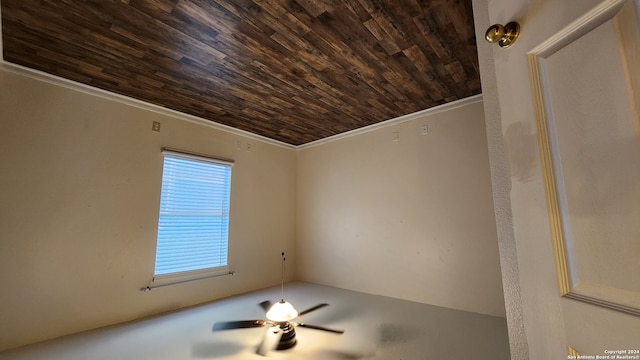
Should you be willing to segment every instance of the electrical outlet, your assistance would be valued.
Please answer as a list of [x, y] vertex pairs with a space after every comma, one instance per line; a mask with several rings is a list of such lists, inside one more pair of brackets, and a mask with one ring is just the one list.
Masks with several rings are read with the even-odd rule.
[[251, 143], [247, 143], [246, 146], [246, 150], [247, 152], [251, 152], [252, 148], [252, 147]]
[[392, 134], [392, 140], [395, 141], [399, 141], [399, 131], [394, 131]]
[[242, 149], [242, 142], [238, 140], [237, 142], [236, 140], [236, 149]]
[[157, 121], [153, 121], [152, 126], [152, 131], [159, 132], [160, 132], [161, 123]]
[[427, 135], [428, 133], [428, 125], [424, 124], [421, 127], [421, 134], [423, 135]]

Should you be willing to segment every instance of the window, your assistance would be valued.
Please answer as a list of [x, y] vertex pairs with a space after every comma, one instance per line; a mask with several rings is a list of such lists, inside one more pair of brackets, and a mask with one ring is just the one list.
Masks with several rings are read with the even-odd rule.
[[159, 278], [178, 277], [177, 281], [191, 277], [204, 277], [227, 271], [229, 217], [231, 169], [232, 163], [198, 156], [163, 150], [164, 159], [158, 229], [154, 281]]

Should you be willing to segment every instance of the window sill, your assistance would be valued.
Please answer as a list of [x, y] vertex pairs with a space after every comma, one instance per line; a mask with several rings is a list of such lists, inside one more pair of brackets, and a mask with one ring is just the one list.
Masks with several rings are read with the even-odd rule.
[[147, 286], [140, 289], [142, 291], [149, 291], [157, 288], [174, 285], [217, 277], [231, 275], [235, 275], [235, 272], [230, 270], [228, 266], [220, 267], [205, 269], [158, 275], [155, 275], [151, 281]]

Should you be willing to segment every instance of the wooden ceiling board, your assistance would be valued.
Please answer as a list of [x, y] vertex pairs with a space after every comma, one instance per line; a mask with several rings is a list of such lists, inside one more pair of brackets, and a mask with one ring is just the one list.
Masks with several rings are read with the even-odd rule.
[[303, 144], [481, 93], [470, 0], [107, 0], [1, 0], [2, 28], [4, 60], [233, 127], [293, 145]]

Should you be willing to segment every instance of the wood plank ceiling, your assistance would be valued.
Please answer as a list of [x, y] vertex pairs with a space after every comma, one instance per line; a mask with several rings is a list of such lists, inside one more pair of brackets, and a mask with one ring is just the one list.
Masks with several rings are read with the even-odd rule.
[[470, 0], [1, 0], [3, 47], [4, 60], [244, 130], [293, 145], [299, 145], [481, 93], [471, 6]]

